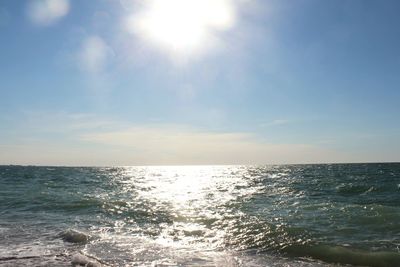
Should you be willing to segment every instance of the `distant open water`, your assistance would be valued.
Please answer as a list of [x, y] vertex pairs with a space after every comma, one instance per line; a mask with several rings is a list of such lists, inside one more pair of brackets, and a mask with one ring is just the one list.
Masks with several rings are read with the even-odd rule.
[[80, 263], [95, 266], [294, 266], [314, 267], [354, 265], [384, 267], [400, 267], [400, 164], [339, 164], [333, 165], [230, 166], [160, 167], [124, 167], [102, 168], [0, 166], [0, 266], [69, 266]]

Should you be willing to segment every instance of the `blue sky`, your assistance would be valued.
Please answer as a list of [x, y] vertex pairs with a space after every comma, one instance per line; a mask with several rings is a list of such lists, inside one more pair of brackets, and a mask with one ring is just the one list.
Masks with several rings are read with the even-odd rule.
[[[194, 12], [190, 5], [197, 5], [200, 0], [189, 0], [189, 6], [180, 0], [163, 0], [169, 7], [157, 0], [140, 1], [132, 0], [111, 1], [37, 0], [25, 1], [3, 0], [0, 4], [0, 164], [84, 165], [233, 164], [265, 164], [280, 163], [400, 161], [400, 89], [400, 22], [398, 1], [347, 0], [327, 1], [306, 0], [302, 1], [229, 0], [203, 1]], [[151, 22], [151, 12], [158, 15]], [[166, 15], [166, 21], [159, 20]]]

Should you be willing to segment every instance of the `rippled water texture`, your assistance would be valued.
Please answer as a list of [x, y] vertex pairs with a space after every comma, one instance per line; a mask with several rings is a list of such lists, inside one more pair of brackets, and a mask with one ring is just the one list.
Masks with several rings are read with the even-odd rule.
[[400, 266], [400, 164], [340, 164], [334, 165], [232, 166], [80, 168], [0, 166], [0, 266], [31, 265], [71, 266], [71, 262], [80, 260], [85, 255], [98, 264], [114, 266], [338, 266], [348, 264], [366, 266], [387, 267]]

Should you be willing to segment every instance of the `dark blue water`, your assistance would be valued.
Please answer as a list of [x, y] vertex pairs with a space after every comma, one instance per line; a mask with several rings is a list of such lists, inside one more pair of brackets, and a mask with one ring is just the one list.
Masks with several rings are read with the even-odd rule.
[[394, 267], [400, 265], [400, 163], [388, 164], [285, 165], [279, 166], [224, 166], [128, 167], [96, 168], [0, 166], [0, 266], [71, 266], [71, 262], [79, 263], [79, 256], [87, 255], [94, 265], [117, 266], [340, 266], [345, 265]]

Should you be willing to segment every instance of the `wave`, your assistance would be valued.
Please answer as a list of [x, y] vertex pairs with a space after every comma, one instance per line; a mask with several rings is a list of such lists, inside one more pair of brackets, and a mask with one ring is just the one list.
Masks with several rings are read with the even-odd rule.
[[295, 246], [288, 246], [284, 251], [292, 256], [303, 257], [309, 257], [327, 262], [333, 263], [344, 264], [349, 264], [357, 266], [384, 267], [389, 267], [400, 266], [400, 253], [391, 251], [384, 251], [374, 252], [338, 246], [319, 245], [311, 246]]
[[380, 267], [389, 267], [400, 266], [400, 253], [393, 250], [381, 251], [372, 251], [364, 249], [334, 245], [322, 244], [317, 241], [308, 234], [306, 229], [297, 227], [280, 227], [270, 224], [257, 222], [248, 224], [244, 221], [237, 223], [235, 227], [231, 231], [226, 245], [240, 249], [244, 251], [253, 250], [263, 253], [271, 254], [276, 254], [293, 258], [309, 258], [329, 263], [359, 266]]

